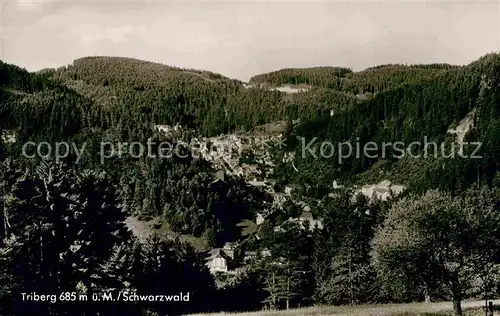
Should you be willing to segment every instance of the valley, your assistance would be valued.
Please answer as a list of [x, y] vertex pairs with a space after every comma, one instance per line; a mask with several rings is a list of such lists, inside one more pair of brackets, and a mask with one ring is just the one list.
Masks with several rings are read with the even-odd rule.
[[[174, 67], [131, 58], [98, 56], [80, 58], [66, 66], [32, 73], [12, 64], [0, 63], [1, 194], [0, 231], [0, 314], [30, 315], [41, 309], [46, 315], [63, 315], [66, 306], [21, 304], [20, 293], [37, 291], [46, 283], [45, 291], [76, 291], [83, 293], [132, 291], [155, 294], [189, 292], [192, 302], [174, 305], [80, 304], [71, 308], [81, 314], [179, 315], [288, 309], [283, 314], [379, 314], [376, 304], [434, 301], [429, 309], [401, 311], [406, 315], [435, 312], [434, 306], [446, 306], [445, 310], [461, 316], [469, 301], [499, 297], [500, 203], [498, 165], [500, 138], [500, 54], [489, 54], [463, 67], [444, 64], [412, 65], [388, 64], [357, 71], [341, 67], [288, 68], [257, 75], [245, 82], [207, 71]], [[71, 151], [63, 157], [25, 155], [26, 144], [86, 144], [84, 156]], [[150, 145], [147, 150], [103, 157], [103, 145], [123, 144]], [[480, 143], [476, 158], [471, 158], [474, 148], [465, 146], [460, 155], [451, 150], [464, 143]], [[354, 150], [340, 160], [339, 143]], [[442, 149], [426, 156], [426, 141]], [[149, 149], [157, 154], [166, 148], [168, 155], [148, 155]], [[384, 145], [401, 143], [403, 150]]]

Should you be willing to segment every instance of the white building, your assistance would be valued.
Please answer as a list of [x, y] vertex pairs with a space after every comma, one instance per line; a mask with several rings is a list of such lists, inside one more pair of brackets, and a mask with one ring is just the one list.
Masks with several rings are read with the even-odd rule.
[[355, 193], [354, 199], [357, 195], [361, 194], [372, 200], [375, 199], [385, 201], [389, 199], [402, 193], [405, 189], [405, 187], [400, 185], [393, 185], [389, 180], [384, 180], [377, 184], [373, 185], [366, 185], [357, 190]]
[[209, 269], [211, 273], [222, 272], [228, 272], [228, 266], [229, 256], [226, 254], [224, 252], [221, 248], [215, 248], [215, 249], [210, 250], [209, 255], [206, 259], [207, 261], [206, 265]]
[[[290, 218], [285, 222], [297, 222], [300, 224], [300, 228], [303, 229], [313, 230], [318, 229], [320, 230], [323, 229], [322, 219], [314, 219], [312, 214], [309, 210], [304, 210], [304, 211], [299, 218]], [[275, 232], [283, 232], [284, 230], [281, 226], [277, 226], [273, 228]], [[308, 227], [304, 224], [308, 223]]]
[[259, 225], [263, 223], [265, 219], [262, 214], [258, 213], [257, 212], [256, 223], [258, 225]]

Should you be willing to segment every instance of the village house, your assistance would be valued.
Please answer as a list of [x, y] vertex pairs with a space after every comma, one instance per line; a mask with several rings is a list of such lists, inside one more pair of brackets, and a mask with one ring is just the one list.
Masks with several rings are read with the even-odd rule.
[[[245, 264], [257, 257], [258, 252], [254, 251], [245, 251], [243, 254], [242, 262], [238, 262], [238, 258], [235, 258], [235, 243], [227, 243], [221, 248], [215, 248], [209, 251], [206, 260], [206, 265], [209, 269], [212, 274], [219, 272], [232, 274], [237, 272], [238, 268], [241, 264]], [[261, 256], [270, 256], [269, 250], [265, 249], [261, 252]]]
[[265, 219], [262, 214], [258, 213], [257, 214], [256, 219], [256, 223], [257, 225], [261, 225], [264, 221]]
[[210, 249], [209, 255], [206, 259], [207, 261], [206, 265], [209, 269], [211, 273], [222, 272], [228, 272], [230, 265], [229, 261], [232, 259], [226, 254], [224, 252], [221, 248], [216, 248], [211, 250]]
[[244, 254], [243, 262], [246, 263], [247, 263], [253, 259], [256, 258], [257, 254], [257, 252], [253, 251], [246, 251]]
[[[319, 229], [323, 229], [323, 224], [321, 219], [315, 219], [311, 212], [311, 208], [305, 201], [299, 201], [295, 203], [298, 208], [302, 209], [302, 214], [298, 218], [294, 218], [290, 217], [286, 222], [298, 222], [301, 228], [310, 230]], [[281, 207], [286, 200], [286, 194], [279, 193], [275, 193], [273, 202]], [[257, 213], [255, 220], [256, 225], [261, 225], [266, 219], [266, 214], [261, 213]], [[274, 231], [282, 231], [282, 227], [278, 226], [274, 226]], [[336, 182], [333, 183], [336, 185]], [[256, 237], [259, 238], [259, 236]]]
[[322, 229], [323, 225], [321, 220], [314, 219], [312, 213], [308, 211], [304, 211], [300, 217], [299, 216], [299, 221], [301, 225], [302, 228], [305, 229], [305, 224], [308, 223], [309, 229], [310, 230], [318, 229]]
[[[307, 205], [303, 208], [304, 210], [302, 214], [301, 214], [299, 218], [290, 218], [285, 222], [298, 222], [300, 225], [301, 229], [315, 230], [316, 229], [323, 229], [323, 224], [321, 220], [322, 219], [315, 219], [310, 211], [310, 209]], [[284, 230], [281, 226], [277, 226], [273, 228], [275, 232], [284, 231]], [[307, 227], [306, 223], [308, 223]]]
[[235, 246], [237, 246], [233, 243], [229, 243], [229, 242], [225, 244], [222, 249], [225, 254], [232, 260], [236, 259], [234, 257]]
[[393, 185], [389, 180], [385, 180], [375, 185], [366, 185], [357, 190], [353, 198], [360, 194], [364, 195], [372, 201], [376, 199], [376, 200], [380, 200], [385, 201], [389, 199], [402, 193], [405, 189], [405, 187], [400, 185]]

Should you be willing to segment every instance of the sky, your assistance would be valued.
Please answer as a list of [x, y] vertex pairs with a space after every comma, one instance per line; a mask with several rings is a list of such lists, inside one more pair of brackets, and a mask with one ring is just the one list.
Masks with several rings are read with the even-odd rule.
[[74, 59], [87, 56], [120, 56], [152, 61], [174, 66], [209, 70], [245, 81], [256, 74], [289, 67], [340, 66], [361, 70], [371, 66], [390, 63], [437, 63], [466, 64], [488, 53], [500, 51], [500, 4], [497, 0], [477, 1], [291, 1], [200, 1], [84, 0], [80, 1], [16, 0], [1, 0], [1, 59], [32, 71], [71, 64]]

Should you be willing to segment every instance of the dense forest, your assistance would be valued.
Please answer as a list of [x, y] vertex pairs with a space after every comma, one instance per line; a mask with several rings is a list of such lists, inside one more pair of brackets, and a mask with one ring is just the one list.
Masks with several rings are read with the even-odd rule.
[[[33, 72], [0, 61], [0, 315], [171, 315], [213, 311], [276, 309], [319, 304], [333, 305], [431, 300], [454, 300], [456, 315], [461, 315], [461, 300], [499, 296], [500, 204], [498, 166], [500, 138], [500, 54], [489, 54], [468, 65], [381, 65], [358, 72], [339, 67], [289, 68], [255, 76], [247, 84], [209, 71], [178, 68], [129, 58], [109, 57], [85, 57], [64, 67]], [[274, 172], [270, 187], [251, 186], [244, 176], [227, 172], [203, 157], [191, 156], [190, 140], [223, 135], [257, 135], [258, 126], [284, 125], [281, 136], [286, 146], [269, 148]], [[302, 140], [316, 140], [315, 151], [321, 142], [382, 143], [442, 142], [447, 150], [457, 145], [456, 136], [448, 132], [468, 116], [472, 117], [462, 141], [480, 143], [476, 160], [467, 156], [449, 157], [396, 158], [392, 150], [387, 157], [347, 157], [343, 160], [305, 155]], [[76, 293], [87, 296], [135, 292], [141, 294], [190, 293], [190, 302], [72, 301], [60, 293]], [[158, 141], [175, 145], [177, 154], [155, 159], [145, 155], [111, 155], [102, 160], [102, 143], [151, 142], [153, 152], [159, 152]], [[236, 275], [212, 274], [206, 264], [207, 251], [229, 244], [236, 245], [235, 263], [239, 271]], [[385, 200], [355, 194], [358, 187], [388, 179], [405, 187], [404, 193]], [[70, 153], [61, 159], [41, 154], [26, 144], [69, 145]], [[58, 304], [23, 300], [25, 293], [57, 294]], [[304, 212], [322, 220], [321, 228], [292, 220]], [[152, 226], [150, 235], [138, 235], [127, 223], [131, 220]], [[178, 135], [163, 134], [157, 126], [181, 126]], [[295, 85], [305, 89], [296, 93], [285, 93], [274, 88]], [[261, 213], [266, 215], [263, 224], [254, 221]], [[256, 253], [248, 262], [242, 259], [245, 253]], [[280, 196], [288, 197], [284, 203], [276, 203]], [[251, 151], [245, 161], [256, 160]], [[291, 194], [285, 194], [285, 188], [294, 188]], [[465, 147], [466, 154], [475, 148]]]

